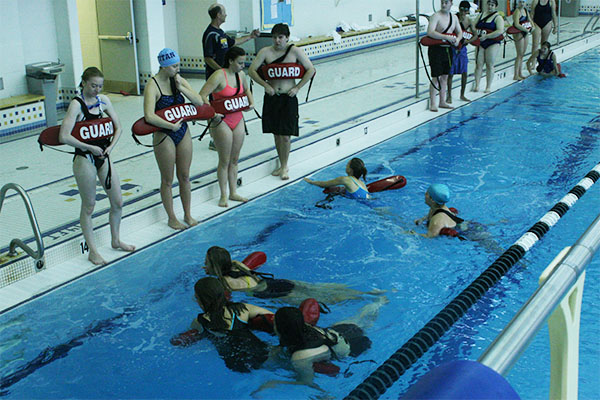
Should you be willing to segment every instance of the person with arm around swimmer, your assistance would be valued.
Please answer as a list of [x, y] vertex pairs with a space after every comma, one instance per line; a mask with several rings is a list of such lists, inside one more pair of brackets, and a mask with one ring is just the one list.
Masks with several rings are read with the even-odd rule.
[[471, 5], [468, 1], [464, 0], [459, 3], [459, 13], [456, 15], [460, 24], [463, 35], [460, 49], [455, 48], [451, 48], [452, 54], [453, 54], [452, 63], [448, 77], [448, 86], [447, 103], [452, 104], [452, 85], [453, 75], [461, 74], [461, 92], [460, 99], [463, 101], [470, 101], [465, 95], [466, 87], [468, 76], [468, 62], [467, 45], [476, 40], [476, 36], [471, 33], [475, 31], [473, 23], [470, 18], [470, 11]]
[[282, 384], [313, 385], [315, 368], [314, 364], [343, 359], [347, 357], [358, 357], [369, 349], [372, 343], [364, 331], [370, 327], [376, 320], [381, 306], [388, 303], [388, 298], [381, 297], [378, 302], [372, 303], [362, 307], [356, 315], [346, 320], [338, 322], [327, 328], [322, 328], [305, 323], [302, 312], [298, 308], [290, 307], [282, 307], [275, 313], [274, 322], [274, 330], [279, 338], [281, 348], [285, 350], [284, 356], [288, 356], [296, 375], [296, 381], [273, 380], [265, 383], [257, 390], [253, 394]]
[[[288, 45], [290, 33], [289, 28], [286, 24], [278, 23], [271, 29], [273, 44], [260, 50], [249, 68], [248, 72], [251, 78], [264, 88], [265, 92], [262, 117], [262, 125], [263, 133], [273, 133], [280, 166], [272, 172], [272, 176], [278, 176], [283, 180], [289, 179], [289, 170], [288, 163], [291, 146], [291, 136], [299, 136], [298, 113], [298, 101], [297, 94], [300, 89], [311, 80], [316, 71], [312, 63], [303, 50], [293, 45]], [[258, 69], [264, 64], [269, 64], [283, 57], [278, 63], [292, 63], [301, 64], [306, 71], [298, 83], [295, 79], [262, 79], [258, 73]]]
[[514, 67], [514, 73], [513, 80], [521, 80], [525, 79], [522, 70], [523, 59], [527, 48], [529, 34], [533, 28], [531, 19], [528, 11], [526, 7], [526, 0], [516, 0], [516, 7], [513, 13], [513, 26], [521, 31], [512, 35], [516, 50], [516, 55]]
[[[94, 264], [101, 265], [106, 263], [98, 251], [93, 233], [92, 216], [96, 199], [96, 176], [100, 180], [101, 184], [107, 195], [110, 203], [109, 220], [111, 235], [111, 247], [125, 251], [134, 251], [135, 247], [120, 241], [120, 226], [122, 211], [122, 202], [121, 189], [118, 175], [109, 156], [120, 137], [122, 130], [120, 121], [109, 98], [101, 93], [104, 81], [103, 73], [97, 67], [89, 67], [84, 71], [80, 85], [80, 93], [70, 102], [59, 132], [59, 142], [75, 147], [75, 155], [73, 161], [73, 171], [81, 198], [80, 223], [84, 238], [89, 249], [88, 259]], [[111, 118], [114, 129], [114, 135], [112, 141], [108, 139], [101, 139], [92, 143], [85, 143], [70, 135], [77, 122], [102, 118], [104, 112]]]
[[446, 102], [447, 79], [452, 63], [452, 54], [449, 46], [457, 46], [462, 39], [462, 31], [457, 17], [450, 12], [452, 5], [452, 0], [441, 0], [441, 5], [440, 10], [435, 13], [430, 17], [427, 32], [427, 36], [433, 39], [445, 40], [449, 45], [437, 45], [428, 47], [428, 55], [432, 79], [429, 90], [429, 111], [438, 112], [438, 106], [436, 102], [436, 98], [439, 91], [439, 107], [444, 108], [454, 108]]
[[485, 93], [489, 93], [494, 79], [495, 59], [500, 49], [500, 41], [496, 40], [504, 34], [504, 18], [497, 12], [498, 0], [487, 0], [487, 12], [482, 12], [475, 25], [480, 42], [476, 50], [476, 58], [475, 79], [473, 91], [478, 93], [481, 78], [483, 73], [483, 66], [486, 65], [486, 86]]
[[189, 174], [192, 158], [192, 142], [190, 133], [186, 122], [179, 120], [172, 123], [161, 118], [155, 112], [170, 106], [185, 103], [184, 96], [197, 106], [204, 104], [201, 97], [194, 91], [189, 83], [179, 74], [180, 64], [180, 58], [174, 50], [166, 48], [159, 53], [158, 58], [160, 68], [158, 73], [149, 80], [144, 91], [144, 117], [146, 122], [162, 129], [153, 135], [154, 153], [161, 176], [160, 191], [162, 203], [168, 217], [168, 226], [174, 229], [183, 229], [187, 227], [176, 217], [173, 207], [172, 185], [174, 172], [176, 173], [179, 184], [179, 191], [184, 213], [184, 221], [187, 226], [195, 226], [198, 222], [191, 216], [191, 187]]
[[248, 372], [252, 369], [258, 369], [268, 358], [269, 350], [268, 346], [253, 334], [247, 322], [255, 316], [273, 314], [270, 310], [246, 303], [236, 303], [228, 300], [223, 286], [216, 278], [206, 277], [197, 281], [194, 287], [194, 298], [203, 312], [192, 321], [191, 328], [196, 330], [213, 341], [219, 354], [224, 360], [227, 367], [238, 372]]
[[[307, 183], [324, 188], [335, 186], [343, 186], [345, 189], [345, 196], [358, 199], [366, 199], [370, 198], [368, 189], [365, 183], [367, 171], [363, 161], [358, 158], [353, 158], [346, 164], [346, 176], [341, 176], [331, 180], [325, 181], [315, 181], [308, 178], [303, 178]], [[364, 181], [361, 181], [361, 176]]]
[[450, 197], [450, 192], [448, 186], [441, 184], [432, 184], [425, 193], [425, 202], [430, 208], [427, 215], [414, 221], [417, 226], [424, 221], [427, 225], [428, 230], [426, 234], [420, 234], [427, 238], [432, 238], [440, 235], [440, 231], [444, 228], [453, 228], [457, 226], [457, 220], [453, 219], [455, 216], [446, 205]]
[[257, 298], [276, 298], [288, 304], [299, 306], [305, 298], [314, 298], [326, 304], [333, 304], [348, 300], [362, 299], [364, 295], [381, 295], [382, 291], [375, 290], [370, 292], [364, 292], [349, 288], [345, 285], [336, 283], [312, 283], [274, 278], [272, 274], [250, 270], [247, 266], [238, 261], [232, 260], [229, 252], [225, 249], [214, 245], [206, 251], [205, 262], [203, 268], [207, 274], [217, 277], [227, 291], [243, 291]]
[[550, 50], [551, 46], [549, 42], [543, 42], [539, 50], [535, 51], [527, 61], [527, 68], [530, 75], [536, 74], [534, 73], [533, 68], [537, 62], [536, 72], [540, 75], [545, 77], [550, 76], [559, 76], [559, 72], [558, 65], [555, 53]]
[[[247, 202], [248, 200], [237, 193], [238, 159], [245, 137], [246, 125], [241, 111], [237, 111], [222, 117], [218, 115], [209, 123], [210, 133], [218, 150], [218, 159], [217, 174], [220, 190], [220, 199], [218, 205], [222, 207], [228, 207], [228, 200]], [[225, 67], [213, 73], [201, 90], [200, 95], [205, 102], [209, 102], [209, 94], [216, 100], [229, 98], [244, 93], [248, 98], [250, 109], [254, 108], [254, 100], [243, 70], [246, 58], [245, 50], [235, 46], [228, 50], [225, 59]], [[226, 192], [229, 185], [229, 196]]]
[[[233, 46], [238, 46], [252, 39], [258, 37], [259, 33], [258, 29], [253, 30], [250, 34], [237, 38], [233, 38], [227, 35], [220, 27], [226, 20], [227, 15], [225, 7], [221, 4], [216, 3], [209, 7], [208, 12], [211, 22], [203, 33], [202, 43], [205, 66], [205, 77], [207, 81], [214, 72], [224, 67], [225, 55], [229, 48]], [[209, 144], [209, 149], [213, 150], [217, 150], [212, 139]]]

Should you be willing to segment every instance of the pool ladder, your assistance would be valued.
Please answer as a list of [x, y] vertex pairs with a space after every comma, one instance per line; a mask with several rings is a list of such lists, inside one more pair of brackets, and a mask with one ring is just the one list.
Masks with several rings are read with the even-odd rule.
[[36, 217], [29, 197], [27, 193], [20, 185], [13, 183], [7, 183], [0, 190], [0, 213], [8, 190], [12, 189], [16, 191], [22, 198], [26, 208], [33, 231], [37, 247], [37, 251], [35, 251], [29, 246], [21, 240], [17, 238], [10, 240], [8, 257], [16, 257], [18, 254], [16, 250], [17, 246], [24, 250], [25, 252], [35, 260], [35, 266], [38, 271], [44, 268], [44, 247]]
[[[583, 30], [584, 33], [589, 32], [595, 32], [599, 30], [600, 30], [600, 26], [596, 26], [598, 23], [600, 19], [600, 11], [596, 11], [590, 18], [585, 26]], [[591, 26], [588, 32], [588, 26], [590, 26], [591, 23]]]

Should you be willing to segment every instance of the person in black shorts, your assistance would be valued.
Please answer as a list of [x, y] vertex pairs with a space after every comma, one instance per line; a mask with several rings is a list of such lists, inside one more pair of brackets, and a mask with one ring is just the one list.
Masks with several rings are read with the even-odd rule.
[[[240, 45], [259, 36], [259, 32], [257, 28], [248, 35], [237, 38], [233, 38], [227, 35], [220, 27], [226, 20], [227, 15], [225, 7], [221, 4], [216, 3], [209, 7], [208, 12], [211, 22], [204, 32], [202, 40], [203, 52], [205, 64], [205, 76], [206, 80], [216, 71], [224, 67], [225, 55], [229, 48]], [[212, 139], [209, 144], [209, 149], [217, 151]]]
[[449, 46], [452, 45], [456, 46], [462, 40], [462, 31], [457, 17], [450, 12], [452, 5], [452, 0], [441, 0], [441, 6], [440, 10], [433, 14], [430, 19], [427, 31], [427, 36], [433, 39], [445, 40], [449, 45], [437, 45], [428, 47], [428, 55], [432, 79], [429, 90], [430, 98], [429, 110], [435, 112], [439, 111], [436, 102], [436, 96], [439, 91], [439, 107], [444, 108], [454, 108], [446, 102], [447, 81], [452, 62], [452, 53]]
[[[290, 33], [288, 25], [280, 23], [275, 25], [272, 30], [273, 45], [261, 49], [249, 68], [249, 76], [265, 89], [262, 119], [263, 133], [273, 133], [280, 164], [272, 173], [273, 176], [278, 176], [283, 180], [289, 179], [288, 170], [288, 162], [291, 144], [291, 136], [298, 136], [299, 132], [298, 123], [298, 106], [297, 93], [314, 75], [316, 71], [313, 65], [302, 49], [288, 44]], [[298, 64], [304, 66], [305, 72], [298, 83], [295, 78], [287, 79], [269, 79], [258, 74], [258, 69], [265, 64], [282, 64], [280, 63], [293, 65]]]

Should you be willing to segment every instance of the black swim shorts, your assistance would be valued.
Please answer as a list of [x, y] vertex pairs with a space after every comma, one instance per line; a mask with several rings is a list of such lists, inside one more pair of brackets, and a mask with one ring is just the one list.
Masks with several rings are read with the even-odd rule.
[[428, 54], [429, 62], [431, 70], [431, 77], [437, 77], [449, 74], [452, 62], [452, 55], [451, 51], [449, 47], [435, 46], [429, 46], [428, 49]]
[[275, 95], [271, 96], [267, 95], [264, 96], [262, 123], [262, 128], [264, 133], [271, 133], [276, 135], [293, 136], [299, 136], [298, 118], [298, 99], [296, 96], [292, 97], [285, 95]]

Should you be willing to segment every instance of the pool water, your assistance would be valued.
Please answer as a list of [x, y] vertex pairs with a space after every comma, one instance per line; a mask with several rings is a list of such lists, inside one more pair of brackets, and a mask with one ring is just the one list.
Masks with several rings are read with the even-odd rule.
[[[389, 302], [381, 307], [379, 316], [367, 333], [373, 343], [372, 348], [357, 358], [365, 363], [351, 364], [352, 358], [334, 362], [347, 374], [334, 378], [318, 374], [314, 380], [320, 389], [287, 385], [263, 390], [253, 396], [261, 399], [344, 397], [459, 293], [571, 189], [600, 159], [600, 75], [597, 62], [600, 51], [596, 48], [563, 64], [568, 79], [531, 79], [509, 87], [358, 154], [366, 163], [370, 181], [401, 173], [409, 182], [403, 189], [378, 193], [372, 201], [356, 201], [338, 197], [325, 210], [314, 205], [325, 197], [318, 188], [299, 181], [130, 256], [123, 261], [0, 316], [0, 395], [16, 398], [247, 398], [266, 381], [293, 379], [289, 366], [272, 363], [250, 373], [230, 372], [208, 339], [187, 348], [174, 348], [168, 340], [185, 329], [200, 310], [192, 299], [194, 281], [205, 275], [201, 268], [206, 250], [213, 245], [225, 246], [237, 260], [258, 249], [267, 253], [269, 261], [260, 270], [282, 278], [314, 282], [339, 282], [358, 290], [384, 289]], [[456, 359], [476, 359], [504, 327], [537, 286], [539, 275], [564, 246], [573, 244], [598, 213], [600, 186], [595, 184], [543, 239], [382, 397], [395, 399], [433, 366]], [[427, 239], [406, 233], [410, 228], [425, 233], [411, 222], [428, 212], [423, 200], [426, 188], [433, 182], [447, 183], [453, 192], [449, 205], [459, 209], [461, 217], [483, 224], [492, 239], [483, 242], [461, 241], [450, 238]], [[589, 267], [583, 297], [579, 393], [580, 399], [600, 399], [600, 348], [599, 344], [600, 260], [597, 256]], [[542, 330], [507, 378], [523, 399], [547, 398], [550, 372], [547, 328]], [[367, 295], [360, 299], [329, 305], [332, 312], [321, 317], [320, 326], [329, 326], [352, 315], [377, 298]], [[329, 179], [344, 173], [345, 160], [314, 174], [314, 179]], [[250, 298], [236, 292], [234, 298], [275, 310], [284, 303]], [[276, 339], [260, 332], [257, 336], [275, 346]]]

